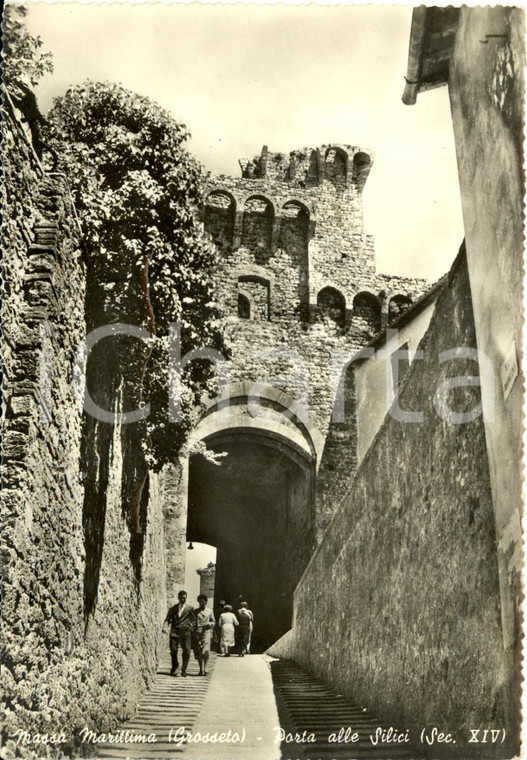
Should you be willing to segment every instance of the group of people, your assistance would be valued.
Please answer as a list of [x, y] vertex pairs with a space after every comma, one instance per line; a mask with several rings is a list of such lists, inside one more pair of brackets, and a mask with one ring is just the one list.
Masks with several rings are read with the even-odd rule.
[[[163, 633], [170, 629], [171, 675], [175, 675], [179, 666], [178, 650], [181, 645], [182, 661], [181, 676], [186, 677], [192, 649], [199, 666], [199, 675], [207, 676], [207, 665], [209, 658], [213, 633], [216, 627], [216, 622], [213, 610], [207, 607], [208, 596], [201, 594], [197, 597], [198, 607], [187, 604], [187, 592], [182, 590], [178, 594], [178, 602], [169, 609], [163, 625]], [[238, 646], [239, 655], [243, 656], [250, 651], [250, 643], [254, 620], [253, 613], [249, 610], [246, 602], [242, 601], [236, 616], [231, 607], [222, 600], [220, 604], [220, 614], [218, 622], [220, 648], [224, 656], [230, 656], [230, 649]]]
[[220, 615], [219, 619], [220, 637], [220, 649], [224, 656], [230, 656], [230, 649], [237, 645], [239, 656], [243, 657], [245, 654], [250, 652], [251, 637], [254, 625], [254, 615], [248, 608], [247, 602], [243, 601], [240, 602], [240, 608], [235, 616], [232, 607], [223, 600], [220, 603]]

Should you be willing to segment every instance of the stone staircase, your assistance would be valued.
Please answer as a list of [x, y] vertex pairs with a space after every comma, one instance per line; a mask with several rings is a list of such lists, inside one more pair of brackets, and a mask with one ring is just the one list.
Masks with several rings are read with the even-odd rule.
[[167, 651], [161, 657], [156, 678], [152, 688], [141, 700], [134, 717], [118, 728], [114, 735], [122, 731], [137, 735], [156, 735], [155, 743], [139, 743], [132, 741], [116, 743], [107, 743], [98, 745], [97, 756], [101, 758], [144, 758], [148, 760], [161, 760], [176, 757], [184, 751], [184, 744], [179, 745], [174, 741], [169, 741], [169, 734], [172, 729], [172, 736], [180, 729], [190, 729], [196, 720], [204, 699], [214, 668], [216, 657], [215, 653], [211, 653], [208, 665], [208, 674], [205, 678], [198, 676], [199, 666], [192, 656], [189, 666], [187, 678], [181, 678], [179, 669], [177, 677], [170, 676], [170, 655]]
[[[313, 759], [320, 760], [423, 760], [424, 753], [404, 743], [381, 741], [374, 745], [370, 739], [377, 729], [387, 731], [390, 726], [385, 726], [366, 710], [334, 691], [292, 662], [256, 655], [228, 660], [211, 653], [207, 677], [198, 677], [198, 664], [191, 658], [187, 678], [169, 676], [170, 657], [168, 651], [162, 658], [153, 687], [142, 699], [134, 717], [118, 728], [114, 736], [122, 731], [125, 742], [98, 744], [96, 756], [104, 759], [165, 760], [172, 758], [183, 760], [279, 760]], [[230, 726], [241, 732], [242, 727], [248, 727], [248, 737], [244, 745], [189, 745], [177, 739], [183, 730], [197, 732], [226, 731]], [[148, 737], [155, 733], [155, 743], [133, 742], [132, 734]], [[279, 725], [285, 737], [279, 747], [275, 739]], [[348, 738], [355, 732], [359, 735], [359, 741], [351, 742]], [[338, 737], [340, 731], [341, 741], [330, 741], [330, 736]], [[211, 683], [216, 668], [216, 679]], [[310, 734], [314, 741], [307, 741]]]
[[[425, 753], [417, 751], [408, 744], [380, 742], [375, 745], [370, 741], [370, 735], [374, 736], [377, 729], [388, 730], [389, 726], [384, 726], [365, 709], [327, 687], [322, 681], [309, 674], [294, 663], [282, 660], [275, 660], [270, 663], [280, 722], [283, 730], [293, 741], [281, 741], [282, 760], [303, 757], [321, 760], [422, 760]], [[298, 739], [306, 739], [309, 734], [315, 735], [315, 742], [294, 741], [295, 733]], [[359, 742], [349, 741], [352, 732], [359, 734]], [[330, 736], [338, 737], [340, 731], [341, 742], [329, 741]], [[345, 740], [348, 728], [348, 741]]]

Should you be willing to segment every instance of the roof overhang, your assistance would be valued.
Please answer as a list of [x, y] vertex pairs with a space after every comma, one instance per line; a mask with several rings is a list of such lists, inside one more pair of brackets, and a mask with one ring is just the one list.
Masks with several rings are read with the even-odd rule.
[[448, 82], [450, 60], [453, 51], [459, 18], [460, 9], [451, 6], [445, 7], [436, 7], [420, 6], [413, 9], [409, 49], [406, 83], [402, 99], [404, 104], [409, 105], [415, 104], [418, 93], [441, 86]]

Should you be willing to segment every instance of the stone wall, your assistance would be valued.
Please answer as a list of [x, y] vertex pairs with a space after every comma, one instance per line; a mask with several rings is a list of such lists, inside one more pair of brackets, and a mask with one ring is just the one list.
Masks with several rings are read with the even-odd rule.
[[131, 545], [129, 525], [122, 509], [122, 473], [127, 464], [122, 447], [122, 429], [115, 425], [110, 453], [109, 476], [106, 488], [106, 511], [104, 529], [104, 545], [100, 570], [96, 605], [88, 620], [86, 631], [86, 645], [97, 680], [97, 715], [91, 715], [90, 727], [99, 731], [111, 721], [131, 716], [142, 693], [154, 678], [160, 648], [166, 643], [160, 632], [167, 605], [165, 579], [164, 519], [160, 477], [151, 474], [149, 478], [147, 521], [145, 525], [140, 580], [130, 559]]
[[346, 380], [355, 383], [357, 388], [356, 424], [357, 434], [357, 456], [360, 463], [384, 420], [392, 401], [395, 389], [394, 362], [395, 351], [399, 351], [397, 367], [397, 381], [402, 381], [406, 367], [414, 361], [420, 361], [420, 355], [416, 353], [418, 346], [428, 327], [435, 308], [435, 302], [441, 287], [440, 283], [432, 289], [410, 310], [405, 313], [403, 319], [381, 333], [371, 345], [373, 352], [370, 358], [359, 359], [350, 366]]
[[121, 511], [122, 472], [126, 469], [123, 428], [108, 426], [108, 460], [96, 471], [106, 478], [106, 509], [100, 526], [102, 539], [98, 594], [91, 615], [87, 615], [83, 602], [86, 571], [86, 472], [82, 473], [83, 414], [84, 368], [74, 360], [86, 333], [85, 318], [86, 269], [80, 253], [80, 230], [64, 177], [44, 170], [20, 123], [19, 115], [7, 99], [4, 115], [4, 297], [2, 305], [5, 419], [3, 441], [3, 524], [2, 571], [5, 583], [3, 603], [3, 633], [5, 652], [2, 670], [5, 757], [32, 752], [31, 748], [13, 742], [17, 729], [34, 733], [65, 729], [65, 751], [72, 751], [76, 732], [85, 725], [105, 731], [132, 711], [140, 693], [152, 678], [160, 639], [160, 623], [166, 607], [164, 582], [163, 521], [157, 476], [150, 477], [139, 563], [132, 564], [130, 531]]
[[[431, 324], [421, 343], [425, 357], [410, 367], [400, 393], [400, 407], [425, 414], [422, 423], [412, 424], [386, 418], [295, 591], [293, 632], [270, 652], [291, 657], [358, 702], [371, 708], [380, 718], [402, 730], [409, 729], [415, 741], [426, 725], [457, 732], [457, 745], [448, 745], [445, 755], [494, 757], [492, 748], [468, 744], [469, 727], [506, 728], [510, 743], [496, 751], [499, 757], [509, 756], [515, 741], [515, 704], [506, 677], [500, 620], [500, 599], [492, 503], [484, 429], [480, 415], [466, 424], [451, 424], [439, 416], [433, 402], [433, 393], [447, 377], [475, 375], [477, 365], [469, 359], [438, 363], [439, 352], [460, 346], [475, 347], [476, 342], [466, 259], [462, 253], [455, 263], [445, 289], [439, 295]], [[479, 388], [465, 386], [449, 394], [448, 405], [457, 412], [472, 410], [479, 402]]]
[[177, 463], [166, 465], [158, 477], [160, 486], [163, 506], [165, 539], [164, 546], [164, 560], [166, 571], [166, 590], [168, 604], [176, 603], [178, 590], [184, 588], [185, 574], [187, 519], [188, 465], [188, 458], [182, 457]]
[[84, 336], [84, 268], [79, 255], [79, 230], [63, 177], [45, 174], [8, 99], [4, 115], [4, 298], [2, 302], [5, 422], [3, 440], [3, 572], [5, 583], [3, 610], [3, 633], [6, 652], [2, 670], [7, 732], [17, 729], [38, 730], [75, 717], [84, 704], [73, 705], [69, 698], [78, 687], [71, 679], [84, 668], [77, 652], [83, 648], [82, 584], [84, 552], [81, 513], [83, 486], [78, 470], [81, 410], [74, 394], [73, 367], [76, 346]]

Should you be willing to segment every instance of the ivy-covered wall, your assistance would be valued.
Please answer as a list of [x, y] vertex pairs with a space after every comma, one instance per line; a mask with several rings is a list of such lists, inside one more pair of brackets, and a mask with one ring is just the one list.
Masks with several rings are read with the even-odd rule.
[[165, 603], [163, 521], [158, 477], [151, 477], [147, 494], [147, 518], [142, 525], [142, 551], [140, 580], [131, 559], [131, 534], [121, 506], [125, 429], [107, 424], [108, 461], [99, 463], [98, 475], [107, 479], [105, 508], [101, 524], [101, 561], [98, 593], [89, 615], [83, 602], [86, 559], [85, 479], [80, 465], [83, 434], [82, 400], [84, 388], [82, 361], [75, 361], [86, 333], [85, 310], [86, 270], [80, 252], [80, 230], [64, 176], [46, 172], [36, 155], [17, 112], [7, 100], [4, 116], [4, 298], [2, 304], [5, 420], [2, 453], [3, 508], [2, 573], [4, 580], [2, 620], [4, 652], [2, 670], [3, 746], [5, 757], [34, 753], [35, 747], [24, 743], [17, 731], [40, 732], [65, 731], [66, 741], [61, 750], [72, 749], [77, 731], [86, 725], [104, 731], [133, 710], [142, 691], [153, 676]]

